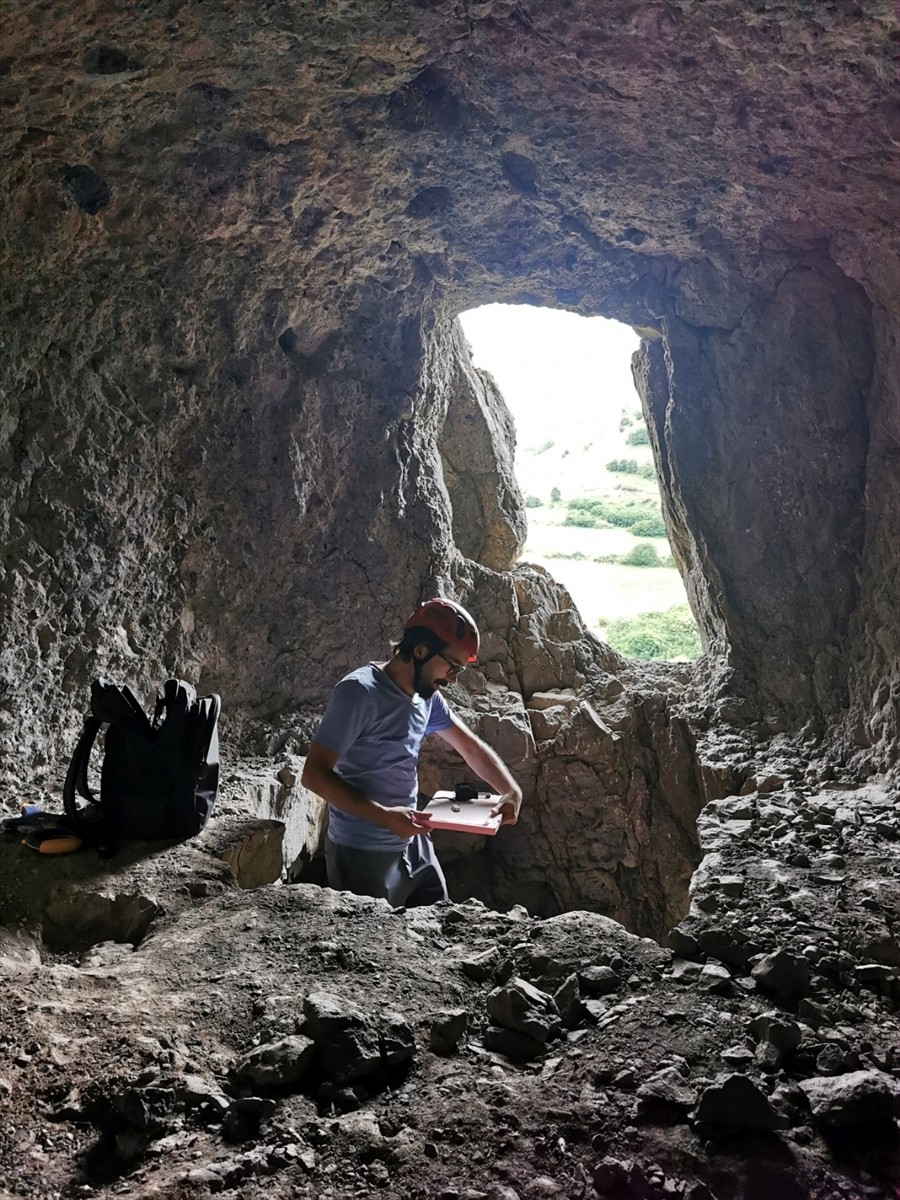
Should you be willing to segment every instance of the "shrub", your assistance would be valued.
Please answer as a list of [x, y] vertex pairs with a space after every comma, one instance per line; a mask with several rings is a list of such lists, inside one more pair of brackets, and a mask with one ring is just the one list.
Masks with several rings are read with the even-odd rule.
[[535, 508], [543, 506], [543, 501], [540, 497], [530, 494], [525, 497], [525, 508]]
[[638, 474], [641, 478], [648, 479], [654, 479], [657, 477], [656, 473], [656, 469], [653, 463], [643, 463], [638, 470]]
[[648, 499], [622, 502], [609, 501], [592, 497], [575, 497], [568, 502], [569, 514], [576, 513], [589, 514], [595, 521], [622, 528], [633, 530], [640, 522], [651, 522], [638, 531], [638, 536], [645, 537], [666, 535], [658, 503]]
[[632, 618], [622, 618], [610, 622], [606, 628], [606, 639], [609, 645], [627, 657], [645, 659], [696, 659], [701, 653], [700, 638], [689, 607], [683, 604], [663, 612], [641, 614]]
[[650, 543], [642, 542], [633, 547], [621, 560], [623, 564], [640, 567], [656, 567], [662, 564], [655, 546]]
[[606, 465], [606, 470], [613, 472], [618, 472], [630, 474], [637, 474], [639, 469], [637, 461], [633, 459], [619, 459], [610, 461]]
[[666, 535], [665, 525], [661, 516], [653, 516], [651, 517], [643, 517], [637, 520], [630, 526], [629, 530], [634, 536], [641, 537], [660, 537]]
[[567, 513], [563, 523], [566, 526], [570, 526], [586, 528], [598, 528], [597, 519], [589, 512], [570, 509]]
[[559, 487], [552, 487], [550, 494], [550, 499], [552, 504], [560, 503], [561, 499], [561, 493]]
[[631, 431], [626, 438], [626, 444], [631, 445], [649, 445], [649, 434], [645, 427], [641, 427]]

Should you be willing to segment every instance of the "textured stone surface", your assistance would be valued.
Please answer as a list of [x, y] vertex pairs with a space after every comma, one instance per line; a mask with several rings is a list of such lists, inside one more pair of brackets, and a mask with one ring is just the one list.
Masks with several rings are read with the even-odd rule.
[[[470, 934], [505, 939], [498, 959], [550, 991], [586, 965], [607, 965], [624, 979], [621, 994], [591, 1002], [586, 1054], [507, 1084], [474, 1066], [458, 1098], [444, 1073], [422, 1092], [438, 1129], [449, 1107], [490, 1165], [502, 1154], [518, 1191], [558, 1166], [562, 1191], [579, 1194], [608, 1141], [634, 1191], [646, 1190], [705, 1171], [705, 1154], [631, 1141], [629, 1107], [610, 1084], [623, 1071], [640, 1086], [674, 1048], [711, 1075], [763, 997], [743, 990], [751, 957], [784, 946], [810, 964], [811, 994], [799, 1007], [821, 1040], [783, 1054], [790, 1079], [854, 1068], [896, 1073], [896, 990], [892, 978], [857, 976], [858, 966], [897, 964], [894, 791], [837, 797], [860, 820], [839, 825], [827, 781], [897, 765], [900, 725], [900, 390], [892, 5], [660, 1], [554, 5], [525, 2], [140, 5], [24, 3], [6, 13], [0, 76], [4, 150], [0, 163], [0, 473], [0, 771], [9, 796], [55, 800], [93, 675], [108, 673], [144, 692], [174, 671], [222, 693], [230, 752], [297, 765], [329, 687], [342, 670], [383, 652], [416, 599], [439, 588], [470, 604], [484, 633], [483, 666], [456, 689], [455, 702], [511, 763], [529, 798], [519, 827], [448, 864], [458, 895], [527, 905], [539, 918], [571, 906], [597, 908], [654, 935], [686, 913], [701, 804], [734, 798], [701, 826], [709, 880], [738, 873], [748, 881], [740, 898], [698, 881], [678, 944], [682, 954], [730, 956], [733, 996], [662, 978], [668, 954], [594, 911], [533, 922], [479, 912]], [[399, 1096], [382, 1110], [386, 1133], [295, 1109], [246, 1149], [195, 1134], [190, 1066], [222, 1080], [258, 1032], [257, 1001], [297, 989], [298, 958], [312, 989], [435, 1013], [488, 988], [445, 966], [447, 935], [434, 916], [404, 917], [315, 888], [242, 890], [205, 835], [186, 848], [46, 864], [10, 846], [0, 917], [32, 938], [0, 958], [15, 985], [4, 1027], [11, 1043], [0, 1086], [18, 1133], [0, 1139], [5, 1172], [27, 1195], [66, 1191], [85, 1177], [50, 1140], [45, 1102], [60, 1103], [79, 1154], [94, 1131], [124, 1173], [158, 1136], [147, 1186], [257, 1188], [284, 1171], [283, 1194], [374, 1190], [372, 1144], [388, 1140], [398, 1189], [430, 1195], [464, 1185], [404, 1124]], [[513, 431], [490, 383], [473, 371], [452, 319], [467, 306], [498, 300], [547, 304], [628, 320], [645, 336], [636, 372], [645, 398], [673, 544], [709, 649], [698, 668], [630, 666], [587, 635], [569, 596], [542, 571], [516, 562], [523, 513], [509, 472]], [[246, 792], [251, 815], [288, 824], [287, 843], [308, 856], [319, 816], [273, 771]], [[776, 1196], [846, 1188], [822, 1143], [805, 1157], [799, 1139], [788, 1156], [804, 1185], [756, 1184]], [[368, 1075], [413, 1049], [408, 1027], [358, 1018]], [[773, 1122], [769, 1061], [745, 1068], [762, 1127]], [[706, 1090], [714, 1118], [743, 1116], [745, 1096]], [[497, 1183], [467, 1150], [459, 1173], [486, 1189]], [[158, 907], [168, 924], [131, 952], [112, 939], [140, 938]], [[435, 755], [422, 777], [444, 783], [459, 766]], [[526, 1113], [518, 1146], [509, 1150], [504, 1113]], [[351, 1106], [357, 1099], [342, 1072], [327, 1102]], [[100, 939], [82, 967], [54, 960]], [[808, 796], [836, 818], [819, 826]], [[897, 1170], [869, 1157], [879, 1183]], [[252, 1122], [235, 1109], [233, 1134]]]
[[[91, 1188], [97, 1196], [213, 1190], [284, 1200], [390, 1190], [414, 1200], [495, 1190], [499, 1170], [515, 1194], [525, 1197], [535, 1179], [553, 1176], [563, 1197], [581, 1195], [585, 1179], [610, 1180], [602, 1161], [619, 1160], [635, 1195], [722, 1196], [727, 1155], [727, 1193], [784, 1197], [854, 1194], [864, 1170], [872, 1193], [889, 1194], [897, 1177], [898, 1146], [889, 1122], [900, 1077], [896, 1052], [898, 994], [857, 984], [858, 969], [873, 965], [852, 948], [876, 895], [887, 919], [897, 908], [896, 857], [876, 858], [871, 822], [865, 821], [843, 847], [848, 869], [847, 910], [834, 903], [834, 886], [784, 862], [772, 830], [760, 852], [736, 840], [726, 860], [743, 862], [745, 908], [733, 915], [768, 949], [782, 944], [815, 964], [812, 994], [799, 1005], [799, 1044], [782, 1010], [765, 1011], [746, 970], [735, 969], [733, 994], [724, 998], [679, 973], [670, 953], [597, 913], [575, 912], [540, 921], [519, 909], [500, 914], [477, 902], [392, 911], [387, 903], [301, 884], [241, 890], [204, 833], [188, 844], [130, 858], [124, 848], [111, 861], [86, 853], [45, 861], [8, 838], [0, 840], [6, 934], [0, 937], [3, 1058], [0, 1070], [0, 1161], [10, 1196], [49, 1198]], [[115, 888], [154, 899], [156, 913], [137, 945], [115, 943], [113, 927], [96, 927], [85, 953], [43, 941], [40, 917], [48, 905], [90, 908]], [[476, 951], [495, 948], [508, 963], [522, 1001], [503, 1005], [518, 1029], [492, 1024], [494, 978], [471, 979], [459, 966]], [[622, 981], [616, 994], [577, 1003], [577, 975], [607, 965]], [[859, 812], [880, 798], [871, 788], [842, 793], [841, 807]], [[752, 1051], [758, 1036], [783, 1047], [779, 1063]], [[27, 886], [32, 892], [23, 930], [10, 904]], [[831, 1121], [847, 1120], [849, 1141], [833, 1137]], [[463, 1025], [466, 1043], [445, 1057]], [[743, 1136], [751, 1130], [776, 1130], [772, 1137]], [[800, 812], [825, 806], [821, 793]], [[558, 1031], [552, 995], [566, 1032]]]
[[[645, 332], [643, 376], [675, 546], [711, 651], [709, 683], [760, 704], [769, 719], [839, 718], [846, 749], [870, 764], [889, 766], [897, 744], [898, 528], [897, 282], [890, 4], [872, 1], [860, 8], [717, 4], [714, 13], [689, 1], [591, 6], [487, 1], [471, 7], [371, 4], [250, 10], [224, 0], [200, 8], [112, 10], [98, 2], [76, 8], [20, 3], [8, 25], [1, 83], [8, 150], [1, 173], [4, 325], [2, 467], [12, 486], [4, 493], [3, 755], [16, 771], [42, 768], [76, 720], [86, 680], [103, 670], [147, 687], [175, 669], [225, 693], [227, 714], [272, 718], [321, 701], [340, 669], [379, 652], [422, 592], [453, 586], [477, 608], [495, 601], [460, 555], [505, 570], [522, 538], [522, 512], [509, 471], [510, 426], [487, 381], [474, 377], [450, 321], [462, 308], [495, 299], [544, 303], [626, 319]], [[580, 684], [597, 651], [578, 628], [555, 661], [540, 645], [544, 627], [524, 621], [514, 675], [527, 692]], [[454, 453], [469, 415], [473, 454], [465, 464]]]
[[900, 1111], [900, 1084], [894, 1079], [880, 1071], [854, 1071], [831, 1078], [816, 1078], [800, 1081], [799, 1086], [806, 1097], [816, 1120], [827, 1126], [840, 1127], [878, 1123], [890, 1123]]

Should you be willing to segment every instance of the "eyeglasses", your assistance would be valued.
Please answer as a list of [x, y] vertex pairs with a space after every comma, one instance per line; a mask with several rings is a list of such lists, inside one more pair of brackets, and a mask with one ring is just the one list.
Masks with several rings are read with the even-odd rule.
[[466, 668], [468, 664], [460, 664], [455, 662], [439, 652], [435, 652], [435, 656], [442, 658], [447, 665], [449, 669], [447, 673], [454, 678], [461, 674]]

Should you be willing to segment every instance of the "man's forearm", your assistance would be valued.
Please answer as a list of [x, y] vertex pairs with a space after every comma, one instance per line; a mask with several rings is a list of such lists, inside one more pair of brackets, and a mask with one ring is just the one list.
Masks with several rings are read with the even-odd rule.
[[511, 794], [521, 799], [521, 790], [506, 766], [496, 753], [486, 743], [474, 738], [466, 747], [462, 756], [470, 768], [498, 794]]
[[321, 797], [329, 804], [354, 817], [369, 821], [387, 830], [399, 839], [407, 840], [427, 830], [428, 818], [403, 804], [395, 807], [382, 805], [372, 800], [357, 788], [345, 781], [328, 766], [311, 761], [308, 757], [301, 778], [303, 785]]
[[306, 762], [301, 778], [302, 784], [334, 807], [353, 816], [381, 824], [380, 818], [383, 814], [383, 808], [367, 797], [362, 791], [343, 780], [336, 772]]

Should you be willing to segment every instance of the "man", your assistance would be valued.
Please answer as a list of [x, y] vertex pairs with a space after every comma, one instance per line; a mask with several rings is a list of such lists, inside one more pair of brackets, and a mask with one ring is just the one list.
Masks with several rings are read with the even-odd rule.
[[516, 824], [522, 800], [522, 792], [497, 754], [452, 714], [440, 691], [477, 659], [480, 638], [473, 618], [454, 601], [435, 598], [422, 603], [407, 621], [402, 638], [388, 663], [371, 663], [348, 674], [336, 686], [305, 763], [301, 782], [330, 805], [325, 859], [330, 887], [387, 899], [394, 907], [431, 904], [447, 897], [446, 882], [428, 834], [429, 817], [416, 811], [418, 757], [424, 735], [436, 733], [458, 752], [468, 766], [500, 796], [493, 813], [501, 815], [501, 824]]

